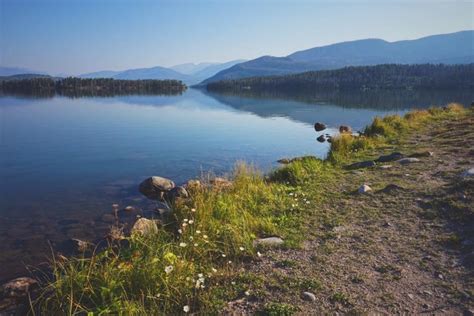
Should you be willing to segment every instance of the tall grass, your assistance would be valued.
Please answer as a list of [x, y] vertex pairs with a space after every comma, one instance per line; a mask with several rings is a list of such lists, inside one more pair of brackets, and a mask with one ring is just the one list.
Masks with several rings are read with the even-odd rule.
[[229, 278], [234, 265], [241, 260], [256, 255], [253, 242], [257, 237], [277, 235], [289, 240], [301, 221], [301, 211], [308, 206], [295, 201], [292, 188], [283, 183], [267, 182], [263, 176], [253, 168], [239, 163], [232, 175], [233, 185], [227, 189], [205, 185], [190, 189], [190, 199], [176, 201], [171, 221], [156, 233], [150, 236], [133, 235], [120, 242], [111, 244], [106, 249], [88, 257], [84, 256], [53, 261], [54, 275], [35, 307], [43, 313], [52, 314], [76, 314], [80, 313], [107, 314], [178, 314], [188, 310], [194, 312], [215, 308], [208, 292]]

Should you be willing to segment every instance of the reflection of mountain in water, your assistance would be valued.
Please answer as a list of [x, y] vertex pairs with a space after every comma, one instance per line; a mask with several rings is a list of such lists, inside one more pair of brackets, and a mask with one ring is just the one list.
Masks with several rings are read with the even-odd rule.
[[468, 105], [474, 97], [474, 92], [462, 90], [456, 91], [375, 91], [345, 93], [339, 92], [331, 92], [293, 95], [282, 93], [254, 93], [250, 91], [239, 94], [221, 94], [206, 92], [211, 97], [235, 109], [253, 113], [261, 117], [285, 117], [305, 123], [312, 124], [316, 121], [322, 121], [331, 126], [349, 123], [355, 128], [363, 128], [372, 117], [392, 113], [401, 113], [414, 108], [425, 108], [435, 105], [444, 105], [451, 102], [457, 102]]

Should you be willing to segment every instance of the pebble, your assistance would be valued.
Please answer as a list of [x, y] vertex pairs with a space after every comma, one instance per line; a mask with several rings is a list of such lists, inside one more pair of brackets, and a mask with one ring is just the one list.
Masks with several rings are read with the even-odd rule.
[[312, 301], [312, 302], [316, 301], [316, 298], [314, 294], [310, 292], [303, 292], [303, 294], [302, 295], [304, 300], [308, 301]]
[[370, 191], [372, 191], [371, 187], [365, 184], [363, 185], [360, 187], [359, 186], [358, 193], [360, 194], [362, 194], [366, 193]]
[[408, 294], [408, 296], [412, 301], [414, 299], [414, 295], [412, 294]]
[[416, 158], [403, 158], [397, 161], [397, 162], [403, 165], [413, 163], [420, 162], [420, 159]]
[[386, 165], [382, 165], [381, 164], [380, 169], [389, 169], [393, 167], [393, 165], [388, 165], [390, 164]]
[[281, 245], [285, 242], [279, 237], [269, 237], [267, 238], [261, 238], [254, 241], [254, 245], [257, 246], [257, 245], [272, 246], [276, 246]]
[[461, 177], [465, 178], [469, 178], [474, 176], [474, 168], [471, 168], [465, 171], [461, 174]]

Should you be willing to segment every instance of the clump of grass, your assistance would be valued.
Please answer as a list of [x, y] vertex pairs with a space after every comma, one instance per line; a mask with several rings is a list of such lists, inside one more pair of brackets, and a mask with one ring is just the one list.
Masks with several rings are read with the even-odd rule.
[[356, 136], [345, 133], [333, 138], [328, 156], [328, 160], [336, 164], [345, 163], [348, 159], [357, 157], [359, 153], [375, 147], [388, 143], [398, 142], [408, 133], [423, 127], [430, 122], [451, 118], [455, 118], [463, 115], [468, 111], [461, 105], [456, 103], [452, 103], [442, 108], [433, 107], [427, 110], [418, 110], [412, 111], [402, 116], [396, 115], [392, 115], [381, 118], [377, 116], [371, 124], [366, 127], [362, 135]]
[[302, 159], [298, 159], [287, 165], [283, 167], [277, 169], [272, 172], [269, 177], [271, 181], [275, 181], [292, 185], [298, 185], [308, 181], [309, 178], [322, 173], [325, 168], [325, 164], [322, 160], [312, 157], [302, 157]]

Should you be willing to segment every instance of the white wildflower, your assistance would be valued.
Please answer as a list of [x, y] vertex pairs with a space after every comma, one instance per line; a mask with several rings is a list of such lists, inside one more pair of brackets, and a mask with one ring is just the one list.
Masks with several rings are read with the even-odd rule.
[[262, 254], [259, 252], [257, 252], [257, 256], [260, 257], [262, 257]]
[[245, 291], [245, 295], [248, 296], [250, 295], [250, 290], [246, 290], [248, 291]]
[[196, 234], [200, 234], [202, 232], [200, 230], [196, 230]]
[[192, 207], [191, 212], [196, 212], [196, 210], [197, 209], [193, 208]]
[[183, 310], [186, 314], [187, 313], [190, 311], [190, 307], [187, 305], [186, 304], [183, 308]]
[[245, 249], [245, 248], [241, 246], [241, 247], [238, 248], [242, 251], [246, 250]]
[[165, 269], [166, 274], [168, 274], [172, 272], [173, 270], [173, 266], [169, 265], [171, 266], [166, 266]]
[[209, 237], [207, 235], [203, 235], [203, 238], [206, 239]]
[[182, 241], [179, 245], [180, 247], [184, 247], [183, 248], [187, 246], [187, 244], [183, 242]]
[[182, 229], [178, 229], [178, 233], [181, 234], [182, 234], [183, 230], [182, 232]]
[[192, 224], [194, 223], [194, 220], [188, 220], [190, 221], [187, 223]]

